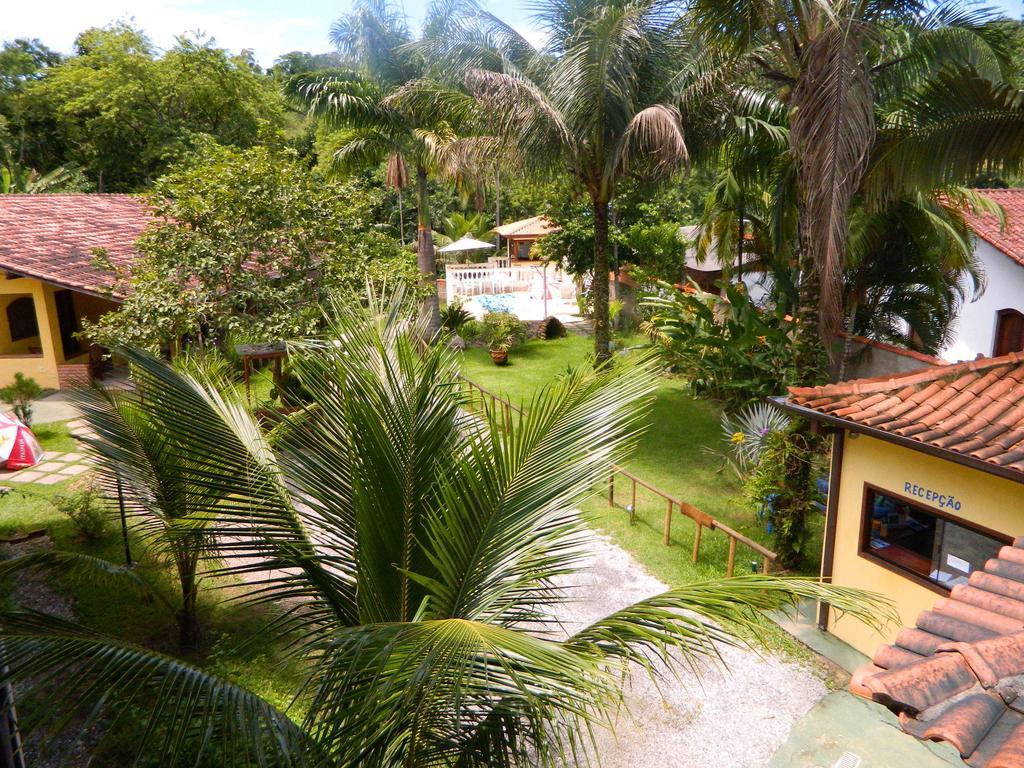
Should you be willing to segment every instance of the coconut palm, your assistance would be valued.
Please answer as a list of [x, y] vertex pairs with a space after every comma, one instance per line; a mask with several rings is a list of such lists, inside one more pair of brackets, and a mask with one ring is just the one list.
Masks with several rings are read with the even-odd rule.
[[689, 69], [690, 51], [685, 28], [678, 24], [673, 3], [663, 0], [586, 0], [574, 3], [544, 2], [536, 4], [536, 20], [550, 40], [540, 52], [511, 28], [490, 15], [479, 11], [455, 27], [447, 39], [427, 47], [427, 56], [437, 62], [459, 62], [466, 87], [485, 107], [493, 134], [514, 146], [523, 168], [530, 174], [549, 174], [567, 169], [589, 197], [592, 205], [594, 238], [592, 295], [595, 353], [599, 364], [609, 358], [608, 276], [609, 272], [609, 209], [624, 179], [631, 175], [646, 181], [663, 181], [685, 164], [689, 153], [679, 104], [686, 89], [693, 89], [697, 74]]
[[757, 612], [789, 604], [798, 596], [821, 598], [868, 621], [884, 615], [854, 591], [783, 577], [753, 576], [681, 586], [610, 614], [565, 638], [552, 621], [552, 607], [567, 594], [564, 580], [581, 567], [586, 541], [576, 504], [633, 443], [655, 384], [653, 364], [643, 360], [599, 371], [573, 370], [541, 390], [507, 429], [499, 413], [467, 418], [458, 386], [458, 359], [442, 345], [423, 349], [419, 329], [394, 303], [379, 314], [343, 313], [326, 339], [294, 346], [292, 363], [315, 403], [266, 434], [238, 398], [138, 351], [123, 351], [162, 406], [183, 415], [167, 426], [183, 458], [177, 465], [185, 480], [212, 500], [206, 531], [219, 539], [224, 572], [242, 579], [251, 602], [278, 606], [279, 616], [266, 631], [283, 635], [305, 672], [292, 713], [279, 710], [249, 690], [184, 661], [37, 613], [4, 612], [0, 617], [0, 680], [63, 688], [34, 713], [53, 718], [79, 706], [87, 715], [82, 729], [108, 722], [128, 708], [150, 726], [139, 741], [160, 749], [164, 765], [198, 749], [216, 749], [223, 763], [352, 766], [471, 766], [552, 765], [585, 745], [587, 730], [619, 705], [625, 667], [634, 663], [655, 673], [661, 662], [691, 664], [716, 659], [718, 643], [736, 643], [735, 629], [754, 630]]

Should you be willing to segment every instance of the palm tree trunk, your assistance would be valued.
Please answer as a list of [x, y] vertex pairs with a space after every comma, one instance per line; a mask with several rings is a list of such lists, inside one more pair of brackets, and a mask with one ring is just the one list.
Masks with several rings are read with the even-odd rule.
[[397, 187], [397, 201], [400, 235], [400, 242], [403, 248], [405, 247], [404, 232], [404, 223], [403, 200], [401, 187]]
[[432, 229], [426, 169], [419, 165], [417, 169], [417, 260], [422, 286], [426, 289], [421, 306], [421, 311], [426, 323], [426, 332], [427, 340], [433, 340], [438, 334], [440, 330], [439, 302], [437, 288], [436, 262], [432, 238]]
[[595, 199], [593, 203], [594, 215], [594, 243], [593, 276], [591, 287], [593, 307], [593, 322], [595, 357], [595, 365], [599, 366], [610, 358], [609, 297], [609, 266], [608, 247], [609, 225], [609, 202]]
[[184, 650], [191, 650], [198, 647], [201, 635], [197, 605], [198, 591], [196, 581], [194, 561], [191, 565], [184, 563], [179, 566], [179, 577], [182, 596], [182, 607], [178, 617], [180, 647]]

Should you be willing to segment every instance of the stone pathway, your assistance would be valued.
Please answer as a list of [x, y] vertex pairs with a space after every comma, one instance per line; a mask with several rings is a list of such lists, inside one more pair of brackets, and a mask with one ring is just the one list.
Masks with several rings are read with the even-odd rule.
[[88, 459], [84, 454], [77, 452], [46, 452], [42, 461], [33, 467], [16, 471], [0, 470], [0, 484], [43, 485], [53, 485], [80, 475], [90, 470], [90, 464]]
[[[27, 469], [12, 471], [0, 469], [0, 484], [37, 485], [53, 485], [81, 475], [90, 469], [91, 461], [84, 452], [75, 451], [69, 452], [57, 452], [47, 451], [39, 464]], [[72, 436], [80, 437], [88, 433], [85, 423], [80, 419], [68, 423], [67, 427]]]

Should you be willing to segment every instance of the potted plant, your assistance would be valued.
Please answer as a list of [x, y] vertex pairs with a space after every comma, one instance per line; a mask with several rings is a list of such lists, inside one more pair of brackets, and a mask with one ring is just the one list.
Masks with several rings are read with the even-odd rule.
[[501, 366], [506, 365], [508, 361], [508, 352], [513, 345], [525, 337], [526, 327], [514, 314], [503, 312], [487, 313], [483, 319], [484, 333], [484, 338], [490, 351], [491, 358], [494, 363]]

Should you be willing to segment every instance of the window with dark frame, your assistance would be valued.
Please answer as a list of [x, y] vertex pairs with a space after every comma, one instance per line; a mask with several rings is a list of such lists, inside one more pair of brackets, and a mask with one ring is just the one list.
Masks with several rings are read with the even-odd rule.
[[948, 590], [957, 584], [965, 584], [973, 571], [982, 568], [987, 560], [996, 556], [1003, 545], [1010, 543], [1009, 537], [983, 530], [964, 521], [915, 504], [908, 499], [865, 485], [861, 554], [880, 561], [895, 569]]
[[1008, 308], [997, 311], [997, 316], [993, 356], [1001, 356], [1012, 352], [1024, 350], [1024, 314], [1015, 309]]
[[5, 309], [10, 332], [11, 340], [15, 341], [38, 336], [39, 332], [33, 299], [29, 297], [20, 297], [10, 302]]

